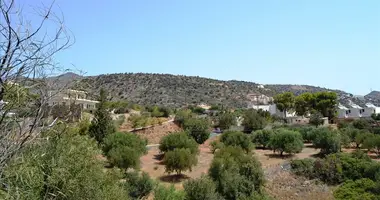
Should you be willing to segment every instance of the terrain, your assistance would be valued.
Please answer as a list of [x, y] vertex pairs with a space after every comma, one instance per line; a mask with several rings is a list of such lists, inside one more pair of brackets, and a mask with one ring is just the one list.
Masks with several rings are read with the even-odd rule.
[[262, 85], [258, 83], [232, 80], [230, 81], [224, 81], [194, 76], [189, 76], [165, 74], [131, 73], [106, 74], [95, 76], [82, 76], [71, 73], [60, 75], [58, 79], [65, 83], [69, 83], [70, 88], [86, 91], [95, 98], [101, 88], [106, 89], [111, 100], [126, 100], [134, 103], [146, 105], [161, 105], [171, 107], [177, 107], [189, 104], [205, 103], [210, 104], [220, 104], [232, 107], [246, 107], [248, 102], [252, 101], [252, 96], [258, 95], [262, 94], [271, 97], [277, 94], [288, 91], [298, 95], [305, 92], [332, 91], [338, 93], [340, 104], [347, 105], [351, 102], [362, 106], [366, 103], [373, 103], [380, 106], [380, 92], [374, 91], [363, 97], [358, 97], [344, 91], [306, 85], [280, 85], [276, 84]]

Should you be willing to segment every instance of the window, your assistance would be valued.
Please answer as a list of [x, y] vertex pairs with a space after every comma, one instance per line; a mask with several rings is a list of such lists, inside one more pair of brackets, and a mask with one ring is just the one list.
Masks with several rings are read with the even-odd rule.
[[351, 113], [351, 110], [348, 110], [348, 113]]

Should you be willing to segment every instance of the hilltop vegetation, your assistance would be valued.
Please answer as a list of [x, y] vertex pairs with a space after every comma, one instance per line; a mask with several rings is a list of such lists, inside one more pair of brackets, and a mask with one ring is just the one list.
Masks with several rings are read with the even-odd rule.
[[[125, 100], [139, 104], [148, 105], [163, 105], [172, 107], [176, 107], [188, 104], [200, 103], [215, 104], [220, 104], [230, 107], [246, 107], [248, 102], [252, 100], [253, 95], [259, 94], [263, 94], [271, 97], [277, 94], [285, 92], [291, 92], [297, 95], [306, 92], [332, 91], [337, 93], [342, 104], [347, 104], [350, 100], [357, 104], [362, 105], [366, 102], [380, 103], [380, 100], [376, 98], [365, 98], [365, 100], [353, 97], [353, 95], [343, 91], [305, 85], [264, 85], [264, 88], [259, 88], [259, 83], [231, 80], [233, 81], [224, 81], [194, 76], [188, 76], [165, 74], [127, 73], [119, 73], [117, 74], [110, 74], [95, 76], [82, 77], [70, 75], [69, 77], [73, 77], [77, 80], [71, 87], [75, 89], [85, 90], [91, 94], [98, 94], [101, 87], [105, 88], [112, 100]], [[59, 77], [67, 81], [64, 75]]]

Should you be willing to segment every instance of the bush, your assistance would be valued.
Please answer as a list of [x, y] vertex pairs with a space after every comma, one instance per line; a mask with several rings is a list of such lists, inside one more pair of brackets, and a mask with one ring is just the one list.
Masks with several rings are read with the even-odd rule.
[[228, 130], [231, 126], [236, 125], [236, 118], [234, 114], [232, 113], [225, 113], [221, 114], [218, 118], [218, 126], [223, 130]]
[[341, 143], [340, 138], [341, 140], [339, 133], [336, 131], [331, 130], [323, 127], [324, 128], [318, 128], [313, 131], [315, 136], [314, 141], [313, 139], [313, 144], [316, 148], [320, 148], [321, 149], [321, 153], [324, 154], [336, 153], [340, 151], [340, 147]]
[[260, 130], [253, 132], [251, 138], [252, 136], [252, 142], [257, 145], [260, 145], [265, 149], [269, 143], [270, 139], [274, 133], [273, 130]]
[[250, 109], [246, 111], [243, 117], [243, 121], [242, 124], [244, 127], [244, 132], [246, 133], [250, 133], [253, 131], [259, 130], [264, 128], [266, 125], [266, 121], [264, 117], [263, 117], [253, 109]]
[[213, 160], [209, 170], [209, 175], [216, 185], [216, 189], [220, 195], [221, 195], [227, 200], [232, 200], [234, 199], [251, 197], [253, 195], [257, 193], [261, 193], [265, 180], [263, 172], [261, 168], [260, 162], [250, 153], [246, 154], [242, 149], [237, 147], [227, 146], [216, 153]]
[[165, 153], [163, 163], [165, 164], [166, 168], [166, 172], [169, 173], [175, 172], [180, 175], [182, 171], [186, 171], [187, 170], [191, 171], [193, 166], [197, 165], [197, 155], [192, 153], [191, 153], [190, 149], [184, 148], [176, 148], [175, 150], [169, 151]]
[[361, 129], [361, 130], [366, 129], [370, 129], [370, 124], [368, 120], [364, 119], [358, 119], [354, 121], [353, 122], [352, 124], [354, 128]]
[[148, 196], [154, 188], [154, 183], [147, 173], [143, 172], [141, 176], [136, 172], [128, 172], [130, 173], [126, 173], [126, 179], [127, 189], [129, 193], [129, 196], [135, 199], [141, 199]]
[[140, 160], [139, 159], [141, 155], [135, 150], [129, 147], [125, 146], [121, 146], [119, 147], [113, 148], [107, 153], [107, 157], [111, 165], [119, 168], [126, 169], [131, 168], [138, 169], [139, 167]]
[[303, 126], [297, 129], [294, 130], [298, 131], [301, 134], [304, 141], [306, 142], [310, 142], [315, 138], [314, 131], [313, 131], [315, 128], [311, 126]]
[[224, 133], [223, 133], [220, 139], [221, 142], [225, 144], [223, 145], [239, 147], [246, 151], [246, 152], [250, 152], [252, 150], [253, 146], [248, 136], [248, 135], [245, 134], [241, 132], [235, 131], [228, 131]]
[[187, 109], [183, 110], [181, 110], [177, 111], [175, 117], [174, 121], [181, 126], [183, 125], [186, 120], [192, 117], [192, 113], [191, 110]]
[[356, 145], [356, 148], [360, 148], [360, 147], [364, 142], [366, 140], [369, 138], [373, 138], [374, 135], [371, 133], [367, 131], [363, 130], [362, 130], [360, 131], [359, 131], [357, 135], [355, 137], [354, 141]]
[[78, 131], [80, 135], [86, 135], [88, 134], [89, 128], [91, 124], [90, 120], [87, 118], [83, 118], [83, 119], [79, 121], [78, 127]]
[[209, 126], [210, 126], [207, 120], [201, 119], [192, 118], [185, 121], [183, 126], [184, 128], [188, 133], [198, 144], [202, 144], [208, 139], [210, 135]]
[[291, 154], [298, 153], [302, 151], [303, 147], [303, 140], [301, 134], [298, 132], [285, 129], [277, 129], [275, 135], [274, 133], [270, 139], [269, 146], [275, 151], [281, 152], [280, 153], [281, 157], [282, 156], [284, 151], [285, 152]]
[[224, 144], [222, 142], [215, 140], [211, 142], [210, 145], [210, 149], [212, 153], [213, 153], [217, 152], [215, 151], [224, 147]]
[[208, 178], [204, 176], [203, 177], [185, 182], [183, 186], [186, 194], [185, 199], [188, 200], [219, 200], [220, 198], [217, 192], [216, 191], [215, 184]]
[[364, 140], [363, 144], [364, 142], [363, 147], [368, 149], [370, 151], [374, 151], [379, 157], [380, 155], [380, 135], [373, 135], [368, 137], [367, 137], [365, 141]]
[[312, 114], [310, 117], [309, 124], [313, 125], [317, 127], [321, 125], [323, 125], [324, 121], [323, 119], [323, 115], [317, 112], [317, 113]]
[[377, 194], [374, 194], [375, 189], [377, 184], [373, 181], [369, 179], [361, 179], [354, 181], [350, 180], [346, 182], [341, 186], [334, 191], [334, 197], [338, 200], [352, 200], [356, 199], [365, 200], [369, 200], [378, 199]]
[[185, 200], [185, 194], [183, 191], [179, 191], [175, 190], [174, 186], [173, 185], [169, 188], [168, 188], [164, 186], [159, 186], [155, 189], [154, 194], [154, 200]]
[[306, 177], [313, 178], [314, 176], [314, 160], [309, 158], [305, 158], [307, 159], [302, 159], [294, 160], [290, 161], [290, 163], [292, 171], [293, 172], [297, 175], [305, 176]]
[[338, 158], [335, 154], [331, 154], [333, 155], [330, 155], [324, 159], [317, 159], [314, 163], [314, 170], [316, 177], [323, 181], [324, 182], [330, 184], [338, 184], [342, 182], [343, 180], [343, 171], [341, 163], [339, 157]]
[[189, 137], [186, 132], [180, 132], [176, 133], [173, 133], [163, 137], [160, 142], [160, 146], [159, 147], [160, 151], [165, 153], [169, 151], [172, 151], [176, 149], [183, 148], [189, 149], [192, 154], [198, 154], [199, 152], [198, 145], [194, 139]]

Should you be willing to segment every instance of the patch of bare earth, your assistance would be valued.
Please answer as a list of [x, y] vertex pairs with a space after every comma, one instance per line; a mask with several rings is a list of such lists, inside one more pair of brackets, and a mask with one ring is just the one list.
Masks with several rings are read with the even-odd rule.
[[148, 140], [148, 144], [157, 144], [159, 143], [161, 138], [171, 133], [178, 132], [182, 130], [178, 125], [173, 122], [166, 122], [168, 123], [164, 123], [161, 125], [156, 125], [152, 127], [144, 129], [139, 130], [134, 132], [135, 133], [143, 138]]

